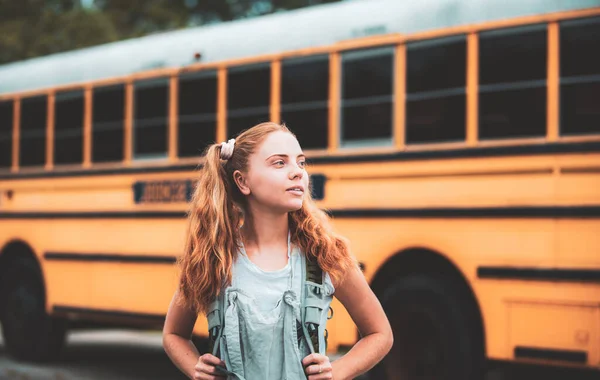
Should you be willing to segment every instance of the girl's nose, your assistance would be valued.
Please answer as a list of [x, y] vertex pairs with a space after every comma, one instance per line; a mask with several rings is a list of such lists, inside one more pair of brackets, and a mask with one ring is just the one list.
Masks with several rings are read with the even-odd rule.
[[302, 178], [303, 174], [303, 170], [297, 165], [295, 165], [291, 171], [290, 176], [291, 179]]

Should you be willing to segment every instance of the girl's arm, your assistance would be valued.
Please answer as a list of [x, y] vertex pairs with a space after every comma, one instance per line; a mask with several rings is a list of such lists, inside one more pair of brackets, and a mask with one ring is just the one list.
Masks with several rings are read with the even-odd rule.
[[174, 364], [185, 374], [190, 378], [194, 378], [195, 367], [200, 355], [191, 340], [194, 325], [197, 318], [197, 314], [191, 310], [177, 304], [176, 300], [180, 297], [178, 289], [174, 295], [168, 310], [163, 330], [163, 346], [167, 354]]
[[360, 269], [356, 268], [349, 271], [341, 284], [335, 287], [335, 295], [345, 307], [359, 330], [362, 337], [347, 354], [332, 363], [334, 380], [352, 379], [366, 372], [376, 365], [390, 350], [393, 344], [393, 337], [392, 330], [386, 315], [379, 301], [367, 283]]

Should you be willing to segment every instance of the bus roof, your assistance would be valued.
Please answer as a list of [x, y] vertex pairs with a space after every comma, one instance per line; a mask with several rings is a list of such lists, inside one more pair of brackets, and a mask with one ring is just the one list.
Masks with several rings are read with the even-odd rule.
[[16, 62], [0, 66], [0, 94], [36, 89], [125, 75], [155, 68], [184, 66], [194, 63], [194, 53], [201, 53], [201, 62], [212, 62], [331, 44], [356, 37], [393, 33], [409, 34], [421, 31], [444, 28], [459, 25], [594, 7], [600, 5], [600, 0], [429, 0], [409, 1], [387, 0], [355, 0], [327, 4], [286, 12], [157, 34]]

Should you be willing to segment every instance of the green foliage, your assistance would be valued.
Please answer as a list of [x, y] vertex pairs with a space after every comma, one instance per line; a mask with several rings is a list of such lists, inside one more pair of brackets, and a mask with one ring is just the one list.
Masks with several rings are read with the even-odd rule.
[[0, 64], [46, 55], [149, 34], [199, 25], [245, 18], [322, 3], [334, 2], [340, 0], [92, 0], [0, 0]]
[[79, 1], [63, 0], [42, 1], [38, 0], [0, 0], [0, 63], [15, 61], [94, 45], [118, 40], [119, 36], [112, 22], [105, 13], [92, 9], [84, 9], [79, 5]]

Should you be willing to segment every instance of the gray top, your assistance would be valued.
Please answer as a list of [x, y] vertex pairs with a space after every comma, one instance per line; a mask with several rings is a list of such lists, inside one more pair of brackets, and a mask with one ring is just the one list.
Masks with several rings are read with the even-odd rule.
[[[302, 361], [312, 350], [306, 339], [300, 323], [300, 312], [303, 308], [303, 296], [306, 295], [306, 320], [319, 323], [319, 352], [325, 355], [324, 329], [326, 325], [328, 311], [334, 289], [328, 275], [324, 274], [324, 280], [322, 285], [304, 281], [305, 273], [305, 257], [298, 248], [292, 248], [288, 234], [288, 262], [284, 268], [273, 271], [265, 271], [256, 266], [247, 256], [242, 246], [233, 268], [232, 284], [225, 289], [224, 328], [220, 340], [220, 357], [227, 364], [224, 372], [229, 380], [301, 380], [306, 378]], [[303, 287], [310, 290], [303, 293]]]
[[[288, 263], [283, 268], [273, 271], [265, 271], [260, 268], [249, 259], [243, 247], [241, 247], [237, 259], [234, 263], [232, 269], [232, 287], [241, 289], [255, 300], [258, 309], [267, 312], [275, 308], [277, 303], [282, 297], [283, 293], [287, 290], [289, 278], [291, 274], [291, 266], [294, 265], [294, 277], [292, 281], [292, 288], [299, 296], [301, 293], [301, 288], [304, 280], [300, 275], [302, 262], [300, 258], [301, 252], [297, 247], [293, 246], [290, 250]], [[328, 274], [324, 273], [324, 283], [326, 291], [326, 296], [332, 296], [335, 290]]]

